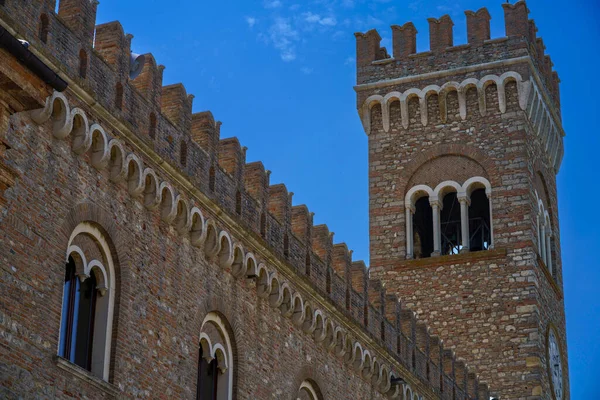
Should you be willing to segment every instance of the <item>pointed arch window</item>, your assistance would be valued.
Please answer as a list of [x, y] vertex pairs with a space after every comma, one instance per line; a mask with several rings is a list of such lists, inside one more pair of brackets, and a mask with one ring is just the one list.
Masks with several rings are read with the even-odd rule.
[[198, 368], [197, 389], [196, 400], [231, 400], [233, 397], [233, 373], [234, 369], [233, 346], [233, 339], [230, 337], [226, 322], [219, 314], [212, 312], [207, 315], [202, 325], [200, 337], [199, 362]]
[[105, 380], [109, 378], [110, 359], [113, 313], [115, 301], [115, 286], [114, 263], [108, 240], [98, 228], [88, 223], [82, 223], [76, 227], [71, 236], [67, 250], [66, 260], [58, 354], [59, 356]]

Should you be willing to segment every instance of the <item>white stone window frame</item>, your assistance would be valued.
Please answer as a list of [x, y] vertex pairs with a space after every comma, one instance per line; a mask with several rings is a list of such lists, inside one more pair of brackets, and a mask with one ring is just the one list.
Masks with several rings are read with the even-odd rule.
[[[76, 273], [81, 282], [85, 281], [94, 272], [97, 282], [97, 288], [99, 296], [96, 303], [94, 331], [93, 336], [91, 374], [108, 382], [110, 373], [110, 360], [112, 341], [112, 331], [116, 291], [115, 276], [115, 268], [110, 247], [103, 233], [91, 223], [83, 222], [75, 227], [70, 236], [65, 259], [66, 264], [71, 256], [75, 261]], [[93, 259], [88, 261], [84, 251], [79, 246], [72, 244], [79, 235], [87, 235], [93, 239], [102, 253], [104, 260]], [[60, 352], [60, 341], [56, 353]], [[61, 321], [66, 317], [61, 313]]]
[[535, 194], [537, 206], [536, 224], [537, 242], [537, 249], [538, 254], [544, 263], [551, 276], [554, 277], [554, 268], [552, 260], [552, 239], [553, 233], [550, 216], [538, 194], [535, 190]]
[[423, 197], [428, 197], [432, 210], [433, 229], [434, 243], [432, 256], [439, 256], [441, 253], [441, 230], [440, 213], [442, 209], [444, 195], [455, 191], [461, 208], [461, 251], [466, 252], [469, 250], [469, 222], [468, 210], [470, 203], [470, 198], [472, 193], [475, 189], [484, 188], [489, 203], [490, 225], [490, 241], [489, 250], [494, 248], [493, 218], [492, 209], [492, 188], [490, 183], [485, 177], [477, 176], [468, 179], [461, 185], [456, 182], [451, 180], [447, 180], [440, 183], [433, 189], [427, 185], [421, 184], [412, 187], [407, 193], [405, 197], [406, 250], [406, 259], [413, 259], [414, 255], [414, 246], [413, 215], [416, 210], [416, 201]]
[[[233, 372], [234, 368], [232, 342], [225, 322], [219, 314], [211, 311], [205, 318], [202, 324], [200, 336], [200, 345], [203, 351], [203, 356], [209, 364], [216, 357], [218, 361], [218, 368], [220, 375], [218, 379], [217, 400], [233, 400]], [[211, 325], [218, 331], [221, 341], [213, 341], [205, 332], [207, 325]]]

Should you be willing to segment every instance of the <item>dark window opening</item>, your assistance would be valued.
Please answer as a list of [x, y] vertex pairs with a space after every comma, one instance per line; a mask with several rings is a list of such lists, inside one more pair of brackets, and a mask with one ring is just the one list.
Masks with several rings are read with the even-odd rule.
[[351, 307], [350, 294], [350, 290], [348, 286], [346, 289], [345, 301], [346, 299], [346, 310], [348, 310], [349, 311]]
[[287, 259], [289, 256], [289, 238], [287, 233], [284, 234], [283, 245], [283, 253], [285, 258]]
[[[305, 272], [306, 276], [310, 276], [311, 274], [311, 259], [310, 252], [307, 252], [305, 260]], [[328, 272], [327, 278], [328, 280], [330, 286], [330, 278], [329, 271]]]
[[491, 239], [489, 201], [484, 189], [475, 189], [471, 195], [471, 204], [469, 207], [469, 230], [470, 240], [469, 251], [477, 251], [486, 250], [490, 247]]
[[207, 361], [203, 356], [202, 348], [200, 348], [197, 389], [197, 400], [216, 400], [217, 396], [218, 382], [218, 363], [216, 358], [209, 363]]
[[430, 378], [430, 365], [428, 360], [427, 359], [426, 370], [426, 378], [429, 382]]
[[116, 85], [115, 96], [115, 106], [118, 110], [122, 110], [123, 102], [123, 86], [119, 81]]
[[49, 21], [48, 16], [44, 13], [45, 14], [41, 14], [40, 19], [39, 30], [38, 34], [40, 39], [43, 43], [47, 43], [49, 30]]
[[444, 374], [442, 370], [440, 370], [440, 392], [444, 392]]
[[241, 215], [242, 211], [242, 198], [241, 191], [238, 190], [236, 193], [236, 213], [239, 215]]
[[457, 192], [445, 194], [442, 204], [443, 203], [440, 217], [441, 239], [441, 254], [443, 255], [458, 254], [462, 248], [461, 241], [461, 217], [460, 204], [457, 197]]
[[63, 292], [63, 303], [60, 340], [59, 355], [73, 363], [89, 371], [91, 370], [91, 364], [94, 324], [96, 307], [97, 285], [93, 272], [85, 281], [81, 282], [75, 272], [75, 262], [70, 256], [66, 268]]
[[381, 323], [381, 340], [384, 341], [385, 341], [385, 324], [383, 320]]
[[261, 214], [260, 223], [260, 233], [261, 237], [266, 238], [266, 216], [264, 212]]
[[326, 280], [326, 292], [327, 294], [331, 294], [331, 270], [329, 270], [327, 271]]
[[364, 311], [364, 320], [363, 322], [365, 327], [368, 327], [369, 325], [369, 307], [368, 302], [365, 302], [363, 307]]
[[413, 371], [415, 368], [416, 370], [416, 352], [414, 348], [413, 348], [412, 352], [412, 356], [411, 363]]
[[215, 170], [214, 166], [211, 166], [209, 170], [209, 189], [214, 192], [215, 188]]
[[180, 146], [180, 163], [182, 167], [186, 167], [187, 163], [187, 159], [188, 153], [187, 144], [186, 142], [182, 140]]
[[433, 220], [432, 209], [429, 201], [429, 197], [422, 197], [415, 202], [415, 212], [413, 218], [413, 250], [414, 258], [423, 258], [430, 257], [433, 250]]
[[79, 75], [81, 79], [85, 79], [87, 74], [88, 62], [87, 54], [86, 54], [85, 50], [81, 49], [79, 53]]
[[154, 139], [156, 137], [156, 133], [157, 123], [156, 116], [154, 112], [153, 112], [151, 113], [150, 113], [149, 132], [149, 134], [150, 138]]

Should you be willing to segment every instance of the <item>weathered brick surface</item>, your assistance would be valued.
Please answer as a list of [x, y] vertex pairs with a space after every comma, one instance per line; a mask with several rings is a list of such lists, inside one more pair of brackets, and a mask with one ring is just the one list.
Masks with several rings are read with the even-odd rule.
[[[378, 374], [383, 364], [425, 398], [467, 398], [465, 384], [455, 385], [453, 368], [440, 377], [442, 347], [429, 347], [428, 333], [415, 344], [417, 321], [380, 283], [370, 280], [364, 262], [353, 261], [345, 244], [335, 244], [327, 226], [312, 226], [312, 215], [306, 207], [291, 207], [291, 196], [284, 185], [269, 185], [269, 174], [260, 163], [245, 164], [244, 150], [235, 138], [220, 140], [220, 125], [209, 112], [191, 114], [192, 98], [181, 84], [162, 87], [162, 67], [147, 53], [142, 73], [134, 80], [128, 79], [130, 40], [118, 22], [98, 26], [92, 45], [96, 4], [87, 0], [61, 1], [57, 17], [52, 0], [24, 2], [7, 0], [0, 4], [1, 23], [32, 43], [30, 48], [51, 68], [60, 72], [69, 84], [62, 107], [79, 108], [79, 117], [60, 119], [59, 102], [42, 104], [51, 91], [12, 57], [5, 54], [1, 71], [14, 88], [1, 94], [22, 106], [18, 108], [1, 103], [0, 204], [0, 291], [3, 305], [0, 316], [0, 396], [10, 398], [101, 398], [110, 396], [87, 381], [56, 366], [66, 246], [72, 231], [81, 221], [96, 225], [105, 233], [116, 262], [116, 296], [109, 381], [121, 397], [195, 398], [200, 325], [207, 312], [218, 312], [226, 319], [234, 345], [234, 399], [295, 398], [301, 381], [308, 378], [317, 382], [325, 399], [385, 398], [380, 389], [390, 376]], [[223, 271], [221, 254], [210, 256], [211, 245], [200, 249], [193, 245], [195, 228], [185, 225], [187, 212], [196, 205], [220, 232], [230, 232], [235, 242], [288, 284], [291, 292], [309, 301], [313, 311], [322, 310], [344, 333], [339, 344], [346, 354], [327, 349], [317, 340], [319, 331], [306, 333], [259, 295], [265, 272], [255, 277], [234, 276], [233, 266]], [[135, 181], [144, 168], [150, 168], [174, 193], [172, 209], [168, 205], [168, 189], [162, 190], [163, 202], [153, 209], [153, 179]], [[98, 136], [86, 137], [86, 128], [99, 123], [110, 141], [118, 141], [102, 166], [93, 164], [104, 147]], [[38, 109], [54, 112], [46, 122], [35, 122], [28, 111]], [[485, 398], [486, 386], [475, 381], [468, 395]], [[38, 37], [40, 21], [48, 24], [46, 41]], [[63, 128], [66, 139], [53, 137]], [[388, 57], [380, 48], [376, 57]], [[441, 392], [440, 379], [447, 389]], [[117, 149], [122, 148], [123, 162]]]

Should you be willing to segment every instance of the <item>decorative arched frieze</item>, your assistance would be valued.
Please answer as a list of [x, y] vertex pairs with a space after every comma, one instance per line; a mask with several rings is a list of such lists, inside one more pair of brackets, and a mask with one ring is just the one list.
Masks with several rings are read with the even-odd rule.
[[531, 90], [531, 81], [523, 81], [520, 74], [511, 70], [499, 76], [495, 75], [487, 75], [479, 79], [469, 78], [459, 83], [454, 81], [447, 82], [441, 86], [430, 85], [422, 89], [412, 88], [402, 92], [390, 92], [384, 96], [374, 95], [368, 97], [359, 109], [359, 114], [366, 133], [370, 135], [371, 110], [375, 104], [380, 104], [382, 109], [382, 120], [384, 131], [388, 133], [390, 126], [390, 104], [394, 101], [400, 101], [400, 116], [404, 130], [409, 127], [408, 103], [411, 98], [416, 96], [419, 100], [421, 120], [423, 126], [428, 125], [427, 97], [432, 94], [438, 95], [440, 106], [440, 121], [445, 122], [447, 118], [447, 94], [453, 91], [457, 92], [459, 105], [459, 112], [462, 120], [466, 120], [467, 114], [466, 92], [469, 88], [473, 87], [477, 88], [480, 114], [485, 117], [487, 110], [485, 99], [485, 90], [488, 85], [495, 84], [498, 89], [498, 97], [499, 109], [501, 113], [506, 113], [506, 95], [505, 84], [512, 81], [516, 82], [520, 109], [526, 110]]

